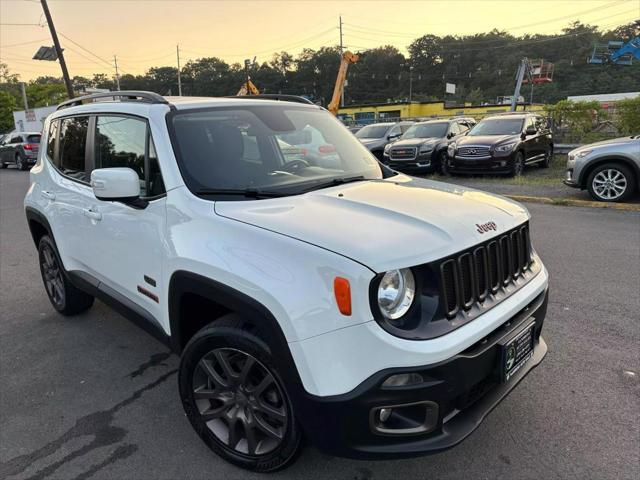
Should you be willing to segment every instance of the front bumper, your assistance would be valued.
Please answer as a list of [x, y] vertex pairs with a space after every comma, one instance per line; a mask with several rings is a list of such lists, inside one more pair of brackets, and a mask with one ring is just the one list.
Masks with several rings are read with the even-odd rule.
[[494, 173], [498, 174], [511, 172], [515, 156], [512, 153], [507, 155], [494, 157], [494, 156], [475, 159], [471, 159], [456, 157], [451, 158], [448, 163], [448, 170], [453, 173], [475, 173], [479, 174], [484, 173]]
[[[305, 394], [295, 400], [299, 418], [308, 437], [319, 449], [334, 455], [370, 459], [411, 457], [435, 452], [452, 447], [463, 440], [475, 430], [486, 416], [546, 355], [547, 347], [541, 334], [549, 297], [546, 289], [518, 313], [483, 339], [448, 360], [424, 367], [392, 368], [376, 373], [349, 393], [328, 397], [321, 397]], [[437, 418], [435, 428], [425, 433], [395, 435], [375, 433], [371, 412], [382, 406], [411, 404], [426, 401], [435, 402]], [[500, 343], [528, 325], [534, 320], [534, 354], [511, 379], [502, 384], [499, 368]], [[406, 387], [382, 388], [382, 384], [391, 374], [419, 372], [425, 380], [422, 384]]]
[[383, 163], [393, 169], [402, 172], [427, 172], [436, 170], [438, 166], [436, 151], [434, 150], [418, 155], [413, 158], [407, 159], [392, 159], [387, 155], [383, 156]]

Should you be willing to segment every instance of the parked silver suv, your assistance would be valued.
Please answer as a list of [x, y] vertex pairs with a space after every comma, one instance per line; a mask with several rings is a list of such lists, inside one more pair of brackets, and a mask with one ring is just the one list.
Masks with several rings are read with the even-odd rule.
[[592, 197], [598, 201], [613, 202], [624, 201], [633, 195], [640, 185], [640, 135], [635, 135], [582, 146], [569, 152], [564, 183], [571, 187], [583, 189], [587, 189]]

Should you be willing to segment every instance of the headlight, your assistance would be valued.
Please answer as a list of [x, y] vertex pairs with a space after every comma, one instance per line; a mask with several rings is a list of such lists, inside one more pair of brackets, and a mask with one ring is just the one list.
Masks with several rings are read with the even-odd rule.
[[495, 148], [495, 151], [500, 152], [509, 152], [513, 149], [516, 144], [515, 142], [513, 143], [512, 143], [501, 145]]
[[578, 152], [575, 156], [578, 158], [582, 158], [590, 154], [593, 150], [588, 149], [586, 150], [582, 150]]
[[448, 145], [447, 152], [450, 157], [453, 157], [455, 153], [456, 147], [456, 143], [452, 143]]
[[384, 152], [388, 152], [389, 148], [390, 150], [391, 145], [390, 143], [388, 144], [386, 144], [384, 148]]
[[411, 270], [407, 268], [399, 270], [393, 270], [385, 273], [379, 284], [377, 296], [378, 305], [381, 313], [386, 319], [395, 320], [405, 315], [413, 303], [415, 296], [415, 279]]
[[425, 144], [420, 147], [420, 149], [419, 153], [422, 154], [431, 152], [434, 148], [434, 144]]

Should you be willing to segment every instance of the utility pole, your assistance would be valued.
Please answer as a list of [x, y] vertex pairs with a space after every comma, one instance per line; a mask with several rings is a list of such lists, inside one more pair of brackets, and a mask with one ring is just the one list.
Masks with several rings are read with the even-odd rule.
[[[340, 42], [340, 51], [341, 57], [344, 52], [343, 39], [342, 18], [340, 14], [339, 18], [339, 22]], [[345, 96], [344, 91], [347, 84], [347, 80], [345, 78], [345, 84], [342, 89], [341, 96], [341, 107], [345, 107]]]
[[177, 71], [178, 87], [178, 96], [182, 96], [181, 75], [180, 59], [179, 52], [179, 45], [176, 46], [177, 58], [177, 65], [178, 73]]
[[115, 74], [116, 83], [117, 89], [117, 91], [120, 91], [120, 79], [118, 70], [117, 59], [116, 55], [114, 55]]
[[409, 68], [410, 75], [409, 80], [409, 103], [411, 103], [412, 99], [412, 90], [413, 74], [413, 70], [414, 68], [411, 64]]
[[252, 95], [251, 88], [250, 90], [249, 84], [250, 80], [249, 71], [249, 66], [251, 62], [251, 60], [246, 58], [244, 63], [245, 69], [245, 81], [246, 95]]
[[21, 82], [21, 88], [23, 100], [25, 111], [29, 110], [26, 92], [25, 86], [25, 82]]
[[61, 68], [68, 96], [70, 99], [74, 97], [73, 89], [71, 81], [63, 54], [53, 22], [46, 0], [41, 0], [44, 14], [51, 34], [55, 49]]

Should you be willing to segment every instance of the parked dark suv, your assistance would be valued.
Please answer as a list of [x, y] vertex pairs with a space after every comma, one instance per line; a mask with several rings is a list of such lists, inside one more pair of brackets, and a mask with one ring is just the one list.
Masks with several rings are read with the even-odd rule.
[[383, 150], [388, 143], [399, 138], [414, 122], [410, 121], [403, 121], [401, 122], [390, 122], [371, 124], [364, 127], [357, 131], [355, 135], [365, 147], [366, 147], [380, 160], [382, 160]]
[[41, 135], [39, 132], [15, 132], [6, 136], [0, 143], [0, 168], [6, 168], [8, 164], [15, 164], [19, 170], [25, 170], [36, 163]]
[[464, 118], [454, 119], [437, 119], [416, 123], [409, 128], [398, 140], [387, 145], [384, 150], [382, 162], [397, 170], [410, 172], [421, 171], [440, 171], [442, 166], [446, 162], [447, 148], [451, 140], [467, 133], [475, 123], [474, 119]]
[[520, 175], [524, 172], [525, 165], [536, 164], [540, 167], [545, 168], [549, 167], [553, 153], [553, 141], [551, 132], [545, 118], [531, 113], [515, 112], [488, 117], [479, 122], [467, 135], [451, 143], [448, 148], [447, 172], [452, 173], [501, 173], [513, 176]]

